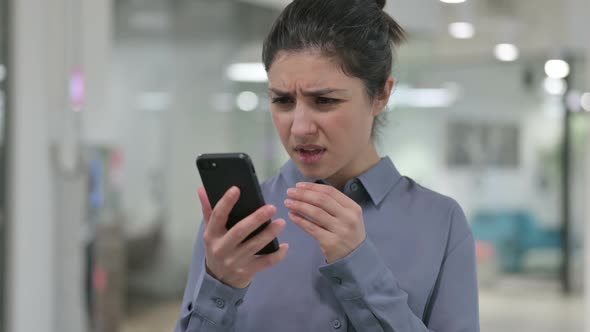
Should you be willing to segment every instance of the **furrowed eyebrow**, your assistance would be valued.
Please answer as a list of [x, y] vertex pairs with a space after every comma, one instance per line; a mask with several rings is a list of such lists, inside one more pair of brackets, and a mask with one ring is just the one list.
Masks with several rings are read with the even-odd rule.
[[[305, 91], [304, 90], [303, 95], [308, 96], [320, 96], [331, 93], [335, 92], [339, 92], [346, 91], [343, 89], [339, 89], [327, 88], [325, 89], [313, 90]], [[292, 94], [291, 92], [287, 92], [272, 88], [269, 88], [269, 92], [270, 91], [279, 96], [291, 96]]]
[[302, 93], [306, 96], [320, 96], [335, 92], [341, 92], [346, 90], [341, 89], [337, 89], [327, 88], [325, 89], [315, 90], [305, 91]]
[[285, 92], [277, 89], [271, 88], [269, 88], [269, 92], [271, 92], [279, 96], [291, 96], [292, 94], [293, 93], [287, 92]]

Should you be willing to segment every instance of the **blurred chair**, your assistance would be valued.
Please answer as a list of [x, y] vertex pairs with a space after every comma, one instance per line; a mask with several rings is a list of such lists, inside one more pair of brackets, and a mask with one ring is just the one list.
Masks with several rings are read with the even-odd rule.
[[561, 244], [560, 231], [557, 229], [544, 228], [538, 225], [532, 213], [521, 210], [480, 210], [474, 214], [471, 225], [474, 236], [477, 241], [483, 241], [491, 243], [494, 245], [500, 269], [504, 272], [522, 272], [526, 255], [533, 251], [540, 250], [560, 250]]

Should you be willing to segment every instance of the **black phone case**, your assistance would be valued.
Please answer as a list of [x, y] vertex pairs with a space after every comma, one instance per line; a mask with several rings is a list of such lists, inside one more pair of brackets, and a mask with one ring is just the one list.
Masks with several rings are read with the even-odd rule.
[[[220, 154], [205, 154], [199, 155], [196, 161], [197, 167], [211, 205], [213, 208], [231, 186], [237, 186], [240, 190], [240, 197], [230, 214], [226, 226], [227, 230], [233, 227], [236, 223], [250, 215], [265, 204], [258, 180], [251, 160], [247, 154], [243, 153], [224, 153]], [[278, 250], [279, 246], [278, 241], [276, 238], [256, 254], [258, 255], [269, 254]], [[249, 235], [245, 240], [246, 241], [262, 231], [266, 227], [270, 224], [270, 219]]]

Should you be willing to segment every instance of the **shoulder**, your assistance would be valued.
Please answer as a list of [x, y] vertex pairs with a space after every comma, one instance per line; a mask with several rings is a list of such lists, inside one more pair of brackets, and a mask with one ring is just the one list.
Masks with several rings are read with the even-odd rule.
[[444, 212], [452, 213], [453, 211], [461, 208], [457, 201], [450, 197], [428, 188], [418, 183], [410, 177], [403, 176], [390, 194], [391, 194], [398, 199], [409, 208], [428, 208], [428, 210], [433, 210], [439, 213]]
[[417, 218], [411, 218], [417, 221], [426, 223], [428, 227], [439, 226], [435, 228], [443, 228], [448, 235], [451, 242], [470, 235], [470, 229], [463, 210], [459, 203], [455, 199], [435, 191], [419, 184], [414, 180], [408, 177], [404, 176], [390, 193], [393, 199], [397, 202], [396, 206], [405, 210]]

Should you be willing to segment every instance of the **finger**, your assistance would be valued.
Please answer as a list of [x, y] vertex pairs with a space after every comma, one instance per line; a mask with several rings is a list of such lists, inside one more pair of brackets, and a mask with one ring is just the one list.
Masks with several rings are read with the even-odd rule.
[[324, 228], [304, 218], [300, 215], [296, 213], [289, 212], [289, 218], [298, 226], [304, 231], [313, 237], [319, 242], [321, 243], [325, 241], [325, 239], [333, 234]]
[[341, 213], [343, 209], [343, 206], [339, 204], [336, 200], [327, 194], [322, 192], [300, 188], [290, 188], [287, 192], [288, 197], [294, 200], [301, 201], [318, 207], [322, 209], [331, 215], [335, 217]]
[[285, 229], [286, 223], [284, 219], [277, 219], [268, 225], [263, 231], [247, 241], [243, 243], [239, 246], [237, 254], [241, 257], [247, 257], [252, 256], [262, 249], [267, 245], [274, 239]]
[[279, 244], [279, 250], [271, 254], [266, 255], [257, 257], [254, 260], [250, 265], [250, 268], [257, 273], [265, 270], [275, 265], [284, 260], [288, 252], [289, 245], [285, 243]]
[[331, 186], [327, 185], [309, 182], [300, 182], [296, 184], [296, 188], [300, 188], [319, 192], [324, 193], [333, 198], [339, 204], [344, 207], [348, 207], [352, 204], [357, 204], [353, 200], [337, 189]]
[[201, 205], [201, 207], [203, 215], [205, 221], [205, 225], [207, 225], [209, 221], [211, 214], [212, 210], [208, 197], [204, 188], [199, 186], [198, 191], [198, 195]]
[[219, 235], [227, 233], [226, 225], [229, 215], [236, 202], [238, 201], [240, 194], [238, 187], [232, 186], [217, 203], [213, 209], [211, 215], [209, 223], [209, 227], [212, 234]]
[[336, 218], [331, 215], [322, 209], [318, 207], [305, 202], [287, 199], [284, 201], [285, 205], [291, 212], [295, 212], [299, 215], [309, 217], [313, 223], [323, 228], [332, 232], [339, 226]]
[[247, 217], [235, 224], [227, 233], [224, 237], [223, 241], [228, 243], [228, 245], [233, 244], [234, 247], [239, 245], [241, 243], [253, 232], [259, 227], [267, 221], [271, 219], [276, 213], [276, 208], [272, 205], [265, 205], [254, 212]]

